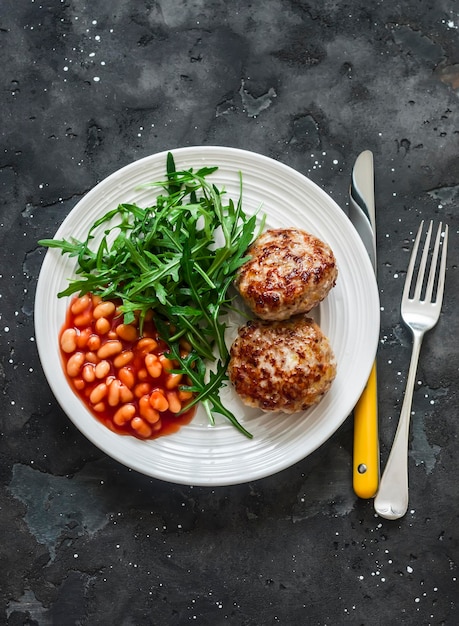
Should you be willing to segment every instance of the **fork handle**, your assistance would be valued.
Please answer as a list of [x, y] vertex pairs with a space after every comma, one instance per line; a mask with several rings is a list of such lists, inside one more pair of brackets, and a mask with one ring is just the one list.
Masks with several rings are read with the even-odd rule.
[[382, 517], [393, 520], [404, 516], [408, 507], [408, 445], [412, 402], [416, 373], [422, 341], [423, 332], [413, 329], [413, 346], [405, 393], [399, 420], [392, 448], [381, 480], [379, 489], [374, 501], [375, 511]]

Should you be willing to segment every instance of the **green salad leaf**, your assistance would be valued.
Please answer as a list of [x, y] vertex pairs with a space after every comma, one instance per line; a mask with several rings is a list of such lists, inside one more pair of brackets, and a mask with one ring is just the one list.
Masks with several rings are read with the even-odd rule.
[[[225, 341], [225, 316], [234, 306], [229, 290], [238, 269], [246, 260], [247, 248], [263, 228], [264, 218], [257, 227], [257, 214], [247, 216], [242, 207], [242, 174], [239, 175], [239, 197], [236, 203], [206, 178], [218, 169], [207, 167], [177, 171], [172, 153], [167, 154], [165, 180], [144, 185], [159, 190], [153, 205], [145, 208], [126, 203], [106, 213], [92, 225], [84, 242], [73, 238], [68, 240], [41, 239], [39, 245], [59, 249], [77, 260], [76, 276], [58, 296], [62, 297], [91, 292], [105, 299], [120, 300], [125, 323], [131, 322], [139, 314], [141, 327], [148, 310], [153, 308], [156, 327], [161, 337], [168, 345], [171, 357], [179, 362], [178, 372], [185, 373], [192, 384], [183, 388], [194, 392], [195, 396], [188, 408], [199, 402], [203, 405], [210, 422], [214, 424], [214, 412], [223, 415], [246, 436], [252, 436], [220, 401], [219, 389], [226, 384], [229, 354]], [[186, 357], [181, 358], [179, 344], [183, 337], [193, 348]], [[96, 238], [101, 242], [94, 248], [90, 247]]]

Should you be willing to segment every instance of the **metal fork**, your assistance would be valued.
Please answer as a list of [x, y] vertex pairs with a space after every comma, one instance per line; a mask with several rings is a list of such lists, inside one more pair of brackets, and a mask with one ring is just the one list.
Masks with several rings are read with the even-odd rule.
[[[417, 233], [407, 272], [401, 306], [402, 319], [412, 332], [413, 338], [413, 346], [404, 399], [393, 444], [374, 504], [376, 512], [382, 517], [389, 519], [398, 519], [406, 513], [408, 506], [408, 444], [411, 408], [415, 379], [421, 346], [425, 332], [433, 328], [439, 319], [443, 296], [446, 266], [448, 231], [448, 225], [443, 229], [441, 221], [438, 228], [432, 253], [429, 252], [433, 224], [431, 220], [427, 233], [420, 261], [413, 297], [411, 297], [414, 272], [424, 221], [422, 221]], [[426, 286], [425, 283], [427, 262], [430, 255], [430, 268]], [[442, 248], [440, 261], [438, 255]], [[434, 295], [434, 284], [437, 284]], [[443, 241], [441, 245], [442, 233]]]

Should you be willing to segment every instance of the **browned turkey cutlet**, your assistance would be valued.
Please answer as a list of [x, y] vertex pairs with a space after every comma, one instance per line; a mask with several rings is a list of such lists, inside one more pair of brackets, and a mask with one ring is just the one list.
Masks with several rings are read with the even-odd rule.
[[261, 320], [251, 320], [239, 329], [238, 335], [232, 346], [228, 373], [236, 391], [245, 404], [266, 411], [280, 411], [286, 413], [302, 411], [317, 403], [329, 389], [336, 374], [336, 366], [334, 354], [328, 340], [314, 320], [302, 315], [283, 321], [272, 322]]
[[267, 320], [283, 320], [300, 313], [306, 313], [316, 306], [324, 299], [335, 284], [338, 272], [335, 257], [330, 247], [315, 236], [297, 228], [269, 229], [259, 236], [248, 250], [249, 259], [240, 269], [235, 280], [235, 285], [247, 305], [257, 317]]

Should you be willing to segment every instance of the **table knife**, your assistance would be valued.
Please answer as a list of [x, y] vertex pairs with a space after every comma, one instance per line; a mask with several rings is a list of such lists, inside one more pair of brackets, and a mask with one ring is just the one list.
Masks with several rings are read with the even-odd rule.
[[[377, 493], [380, 475], [377, 388], [376, 360], [375, 360], [367, 383], [354, 409], [354, 441], [353, 464], [353, 484], [354, 492], [361, 498], [371, 498]], [[376, 233], [374, 187], [374, 166], [372, 151], [366, 150], [357, 157], [352, 173], [350, 192], [349, 217], [360, 236], [364, 244], [376, 274]]]

